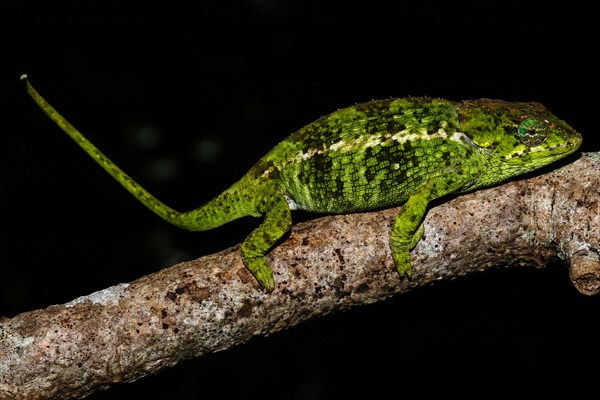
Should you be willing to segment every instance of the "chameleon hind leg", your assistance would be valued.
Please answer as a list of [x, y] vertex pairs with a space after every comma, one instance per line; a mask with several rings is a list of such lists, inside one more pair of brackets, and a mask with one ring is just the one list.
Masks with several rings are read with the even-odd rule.
[[274, 289], [274, 282], [273, 273], [265, 257], [266, 254], [276, 242], [288, 232], [292, 225], [291, 212], [287, 202], [284, 197], [278, 194], [262, 199], [259, 210], [265, 213], [264, 219], [260, 226], [253, 231], [244, 241], [241, 246], [241, 254], [243, 262], [254, 276], [260, 285], [265, 291], [269, 292]]
[[390, 247], [395, 265], [401, 277], [412, 277], [410, 250], [415, 247], [423, 235], [424, 229], [422, 222], [426, 213], [428, 205], [431, 201], [444, 195], [453, 192], [462, 186], [464, 182], [461, 175], [457, 175], [443, 176], [430, 179], [410, 196], [401, 209], [395, 219], [390, 234]]

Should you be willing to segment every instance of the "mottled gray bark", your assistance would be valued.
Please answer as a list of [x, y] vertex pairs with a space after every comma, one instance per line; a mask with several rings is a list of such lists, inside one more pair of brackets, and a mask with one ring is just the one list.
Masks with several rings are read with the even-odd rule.
[[565, 167], [544, 175], [457, 197], [431, 208], [425, 222], [425, 235], [412, 253], [414, 275], [412, 280], [400, 280], [394, 269], [388, 246], [388, 232], [397, 208], [370, 213], [325, 217], [295, 226], [290, 237], [275, 249], [269, 257], [278, 284], [272, 294], [264, 294], [241, 263], [238, 247], [169, 268], [127, 284], [121, 284], [70, 302], [0, 320], [0, 399], [64, 399], [81, 397], [99, 388], [151, 374], [184, 360], [231, 347], [255, 336], [277, 331], [311, 318], [358, 305], [380, 301], [399, 293], [440, 280], [503, 266], [525, 266], [542, 267], [559, 257], [569, 265], [570, 279], [580, 292], [589, 295], [600, 292], [600, 221], [599, 204], [600, 154], [590, 154]]

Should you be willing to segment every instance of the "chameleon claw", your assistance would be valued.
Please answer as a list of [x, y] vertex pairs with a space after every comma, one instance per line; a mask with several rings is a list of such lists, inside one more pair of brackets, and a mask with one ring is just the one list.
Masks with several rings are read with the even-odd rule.
[[402, 280], [406, 278], [407, 279], [411, 280], [412, 278], [412, 271], [408, 271], [402, 272], [399, 271], [400, 278], [402, 279]]
[[259, 284], [264, 291], [268, 293], [273, 291], [275, 284], [273, 273], [264, 257], [258, 257], [260, 258], [249, 259], [245, 259], [244, 262]]
[[412, 280], [412, 270], [410, 257], [410, 253], [407, 251], [401, 251], [403, 252], [394, 253], [393, 258], [399, 275], [401, 279], [407, 278]]
[[270, 293], [274, 290], [275, 284], [272, 274], [270, 276], [266, 277], [256, 278], [259, 283], [261, 287], [266, 293]]

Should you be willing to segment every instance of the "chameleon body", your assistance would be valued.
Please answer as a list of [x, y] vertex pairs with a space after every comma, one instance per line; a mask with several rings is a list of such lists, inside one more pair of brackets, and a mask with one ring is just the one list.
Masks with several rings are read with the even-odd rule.
[[484, 99], [455, 102], [441, 99], [415, 97], [378, 100], [356, 105], [336, 111], [302, 128], [282, 141], [257, 162], [241, 179], [208, 203], [189, 212], [178, 212], [166, 206], [150, 194], [108, 159], [41, 97], [27, 80], [27, 90], [41, 109], [122, 185], [146, 206], [168, 222], [192, 231], [206, 231], [243, 216], [264, 217], [263, 222], [241, 244], [241, 255], [244, 263], [265, 290], [270, 291], [274, 288], [274, 278], [265, 256], [291, 227], [291, 210], [300, 209], [318, 213], [350, 213], [404, 204], [393, 223], [390, 235], [390, 246], [393, 259], [400, 276], [412, 277], [410, 251], [423, 235], [422, 221], [430, 201], [451, 193], [459, 193], [494, 184], [547, 165], [575, 151], [582, 142], [580, 134], [552, 114], [541, 104]]

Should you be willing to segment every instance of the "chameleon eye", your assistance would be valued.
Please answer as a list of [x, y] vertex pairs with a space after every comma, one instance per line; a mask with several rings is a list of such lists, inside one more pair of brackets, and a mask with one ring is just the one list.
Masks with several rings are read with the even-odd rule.
[[534, 117], [528, 117], [523, 119], [519, 125], [517, 131], [519, 140], [526, 146], [534, 146], [538, 145], [542, 143], [546, 140], [548, 127], [544, 122], [544, 121]]

